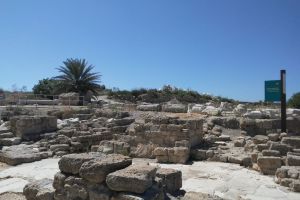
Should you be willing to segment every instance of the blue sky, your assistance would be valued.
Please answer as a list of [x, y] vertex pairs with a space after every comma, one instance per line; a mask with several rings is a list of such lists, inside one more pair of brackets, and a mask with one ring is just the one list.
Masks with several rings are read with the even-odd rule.
[[67, 58], [85, 58], [103, 75], [102, 82], [108, 87], [117, 87], [121, 89], [130, 89], [142, 87], [149, 88], [159, 88], [165, 84], [170, 84], [181, 88], [192, 89], [202, 92], [248, 101], [264, 100], [264, 80], [279, 79], [279, 71], [283, 68], [287, 70], [287, 88], [288, 96], [300, 90], [300, 0], [137, 0], [25, 0], [0, 0], [0, 87], [11, 90], [13, 83], [19, 87], [26, 86], [30, 89], [41, 79], [57, 75], [56, 68]]

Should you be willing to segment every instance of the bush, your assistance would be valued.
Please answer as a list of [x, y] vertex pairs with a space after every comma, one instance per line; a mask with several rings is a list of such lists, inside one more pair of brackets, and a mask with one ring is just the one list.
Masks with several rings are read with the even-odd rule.
[[59, 92], [61, 87], [60, 81], [52, 79], [47, 78], [45, 79], [39, 80], [38, 84], [34, 85], [33, 89], [33, 93], [36, 94], [52, 95], [56, 95], [60, 93]]
[[300, 92], [299, 92], [295, 94], [288, 100], [288, 106], [294, 108], [300, 109]]
[[[135, 103], [138, 101], [141, 101], [151, 103], [162, 103], [167, 102], [173, 99], [177, 99], [179, 101], [183, 103], [200, 103], [202, 104], [210, 101], [215, 99], [212, 96], [208, 95], [199, 94], [197, 91], [189, 90], [185, 90], [174, 87], [167, 85], [162, 88], [162, 90], [152, 89], [145, 89], [143, 88], [139, 89], [135, 89], [131, 91], [125, 90], [117, 90], [119, 89], [108, 90], [108, 94], [109, 98], [114, 99], [132, 102]], [[219, 101], [233, 102], [235, 101], [227, 98], [217, 97], [216, 100]]]

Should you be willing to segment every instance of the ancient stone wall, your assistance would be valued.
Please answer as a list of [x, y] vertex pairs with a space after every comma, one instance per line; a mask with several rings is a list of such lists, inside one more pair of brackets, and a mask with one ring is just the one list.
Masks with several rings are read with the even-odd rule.
[[41, 134], [52, 132], [57, 130], [57, 118], [52, 116], [18, 116], [10, 119], [11, 129], [15, 136], [22, 138], [24, 140], [34, 140], [39, 139]]

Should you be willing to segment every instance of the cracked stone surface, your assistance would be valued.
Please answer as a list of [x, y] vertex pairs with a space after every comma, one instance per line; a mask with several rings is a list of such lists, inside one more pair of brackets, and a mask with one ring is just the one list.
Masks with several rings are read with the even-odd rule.
[[[256, 200], [296, 200], [300, 199], [300, 193], [295, 193], [290, 191], [286, 188], [276, 184], [274, 181], [275, 176], [266, 176], [252, 170], [247, 169], [238, 165], [229, 163], [211, 162], [195, 162], [191, 165], [173, 164], [162, 164], [154, 163], [154, 160], [144, 159], [140, 160], [134, 159], [133, 163], [137, 164], [141, 162], [149, 162], [153, 165], [158, 165], [163, 168], [171, 168], [183, 171], [182, 172], [183, 178], [183, 185], [182, 189], [188, 192], [202, 193], [220, 197], [225, 199]], [[22, 191], [26, 183], [31, 180], [39, 180], [45, 178], [49, 178], [53, 179], [55, 173], [59, 171], [58, 164], [58, 159], [46, 159], [44, 160], [7, 168], [0, 171], [0, 194]]]
[[183, 178], [183, 185], [182, 189], [188, 192], [199, 192], [218, 196], [227, 199], [231, 199], [276, 200], [296, 200], [300, 199], [300, 193], [291, 192], [286, 188], [277, 185], [274, 181], [274, 176], [268, 176], [262, 175], [256, 171], [250, 170], [235, 164], [215, 162], [195, 162], [191, 165], [182, 165], [178, 164], [174, 165], [164, 164], [158, 164], [163, 168], [171, 168], [183, 171], [182, 172]]
[[40, 180], [45, 178], [52, 179], [53, 179], [55, 174], [59, 171], [58, 164], [59, 159], [43, 159], [45, 160], [38, 161], [31, 163], [22, 164], [17, 166], [8, 167], [8, 168], [1, 171], [0, 172], [0, 194], [6, 193], [7, 192], [11, 192], [22, 193], [24, 186], [29, 182], [35, 180]]

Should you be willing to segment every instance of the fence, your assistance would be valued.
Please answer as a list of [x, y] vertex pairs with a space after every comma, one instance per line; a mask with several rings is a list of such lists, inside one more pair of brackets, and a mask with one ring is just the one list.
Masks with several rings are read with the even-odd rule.
[[85, 106], [89, 103], [86, 101], [84, 96], [76, 96], [78, 95], [70, 96], [72, 95], [66, 96], [50, 95], [36, 94], [16, 93], [12, 93], [7, 96], [7, 97], [0, 99], [0, 105], [2, 106], [15, 105], [25, 105], [46, 106]]

